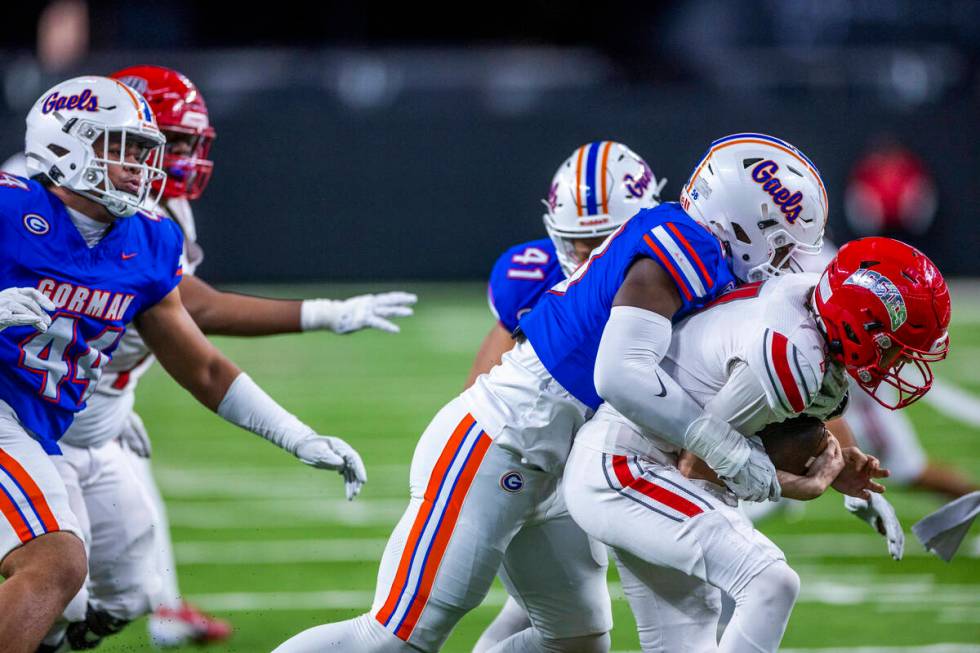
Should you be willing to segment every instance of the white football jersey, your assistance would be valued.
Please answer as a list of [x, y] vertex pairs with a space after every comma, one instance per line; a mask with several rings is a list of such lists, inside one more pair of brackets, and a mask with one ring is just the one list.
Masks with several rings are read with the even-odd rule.
[[[760, 284], [744, 285], [723, 295], [710, 307], [688, 318], [675, 327], [670, 348], [661, 363], [661, 369], [669, 375], [702, 406], [708, 404], [731, 379], [736, 368], [747, 370], [733, 398], [737, 404], [722, 418], [729, 419], [738, 411], [742, 411], [737, 429], [752, 425], [752, 430], [806, 412], [821, 388], [828, 360], [824, 337], [818, 329], [810, 305], [811, 294], [819, 279], [818, 274], [800, 273], [776, 277]], [[610, 453], [628, 453], [662, 459], [662, 453], [677, 453], [677, 447], [652, 433], [646, 433], [605, 403], [593, 419], [611, 421], [617, 427], [608, 429], [589, 429], [590, 444]]]
[[[78, 447], [89, 447], [98, 446], [118, 436], [134, 404], [134, 394], [139, 379], [153, 364], [154, 358], [140, 336], [133, 324], [129, 324], [117, 348], [102, 375], [95, 391], [88, 399], [86, 409], [76, 414], [73, 422], [62, 438], [65, 443]], [[173, 199], [165, 202], [158, 208], [158, 212], [176, 221], [184, 232], [184, 246], [182, 260], [184, 274], [192, 274], [203, 259], [203, 253], [196, 241], [196, 230], [193, 213], [188, 201], [184, 199]]]

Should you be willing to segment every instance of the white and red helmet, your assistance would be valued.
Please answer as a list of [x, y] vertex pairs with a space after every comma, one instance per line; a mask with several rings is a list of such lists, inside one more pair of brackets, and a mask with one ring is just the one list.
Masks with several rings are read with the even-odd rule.
[[[25, 153], [29, 175], [42, 174], [54, 184], [71, 190], [105, 206], [112, 214], [122, 217], [155, 206], [167, 177], [161, 166], [165, 139], [146, 100], [124, 84], [106, 77], [87, 76], [67, 80], [51, 88], [36, 101], [26, 117]], [[138, 170], [140, 177], [139, 187], [135, 194], [114, 188], [108, 174], [108, 165], [119, 165]], [[141, 148], [137, 163], [126, 160], [127, 148], [134, 143]], [[110, 141], [118, 141], [120, 148], [119, 156], [110, 156]], [[93, 146], [103, 136], [98, 152]]]
[[[925, 395], [933, 384], [933, 375], [930, 365], [945, 358], [949, 348], [948, 328], [951, 314], [950, 293], [940, 271], [922, 252], [902, 242], [889, 238], [873, 237], [855, 240], [844, 245], [828, 266], [814, 292], [814, 305], [827, 338], [831, 356], [844, 367], [861, 388], [884, 406], [894, 409], [904, 407]], [[888, 386], [897, 390], [897, 399], [892, 401], [891, 393], [880, 391]]]
[[784, 271], [799, 271], [801, 267], [797, 254], [816, 254], [820, 252], [828, 214], [827, 193], [818, 170], [804, 154], [791, 144], [769, 135], [753, 133], [739, 133], [716, 140], [695, 168], [681, 192], [681, 206], [693, 217], [708, 227], [725, 245], [731, 257], [732, 270], [738, 279], [748, 282], [759, 281]]
[[558, 259], [567, 277], [577, 268], [579, 263], [574, 256], [573, 240], [608, 236], [640, 210], [658, 205], [660, 201], [660, 192], [667, 180], [657, 180], [645, 161], [625, 145], [612, 141], [594, 141], [578, 148], [559, 168], [553, 178], [545, 204], [548, 210], [543, 217], [546, 230], [555, 245]]

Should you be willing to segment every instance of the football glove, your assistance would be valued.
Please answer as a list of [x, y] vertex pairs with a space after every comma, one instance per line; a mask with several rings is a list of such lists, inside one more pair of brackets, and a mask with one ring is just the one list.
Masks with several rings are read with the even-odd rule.
[[142, 458], [148, 459], [151, 457], [152, 449], [148, 434], [142, 420], [138, 414], [131, 412], [124, 425], [122, 430], [118, 436], [121, 444], [130, 449], [133, 453]]
[[848, 387], [847, 378], [843, 366], [831, 363], [827, 367], [821, 386], [815, 398], [804, 412], [825, 421], [839, 414], [843, 411], [838, 412], [846, 398]]
[[47, 297], [34, 288], [23, 287], [25, 288], [8, 288], [0, 291], [0, 331], [8, 327], [28, 325], [32, 326], [39, 332], [45, 332], [51, 323], [51, 318], [46, 311], [54, 311], [57, 306]]
[[898, 560], [902, 559], [904, 548], [904, 533], [893, 507], [881, 494], [871, 493], [868, 500], [850, 496], [844, 496], [845, 508], [859, 518], [866, 522], [875, 530], [886, 538], [888, 550], [893, 559]]
[[367, 328], [372, 328], [391, 333], [400, 332], [400, 327], [386, 318], [411, 316], [413, 312], [412, 306], [417, 302], [417, 296], [411, 293], [399, 292], [388, 293], [363, 295], [344, 300], [316, 299], [302, 301], [301, 310], [301, 327], [303, 331], [327, 329], [339, 334], [345, 334]]
[[310, 434], [299, 443], [295, 450], [295, 455], [304, 463], [319, 469], [331, 469], [336, 470], [344, 477], [346, 496], [349, 501], [358, 495], [362, 486], [367, 480], [366, 470], [363, 461], [357, 451], [340, 438]]
[[746, 438], [750, 448], [749, 455], [744, 464], [729, 477], [720, 477], [726, 486], [741, 500], [758, 502], [768, 500], [776, 501], [780, 498], [781, 490], [777, 477], [775, 468], [764, 448], [761, 439], [757, 436]]

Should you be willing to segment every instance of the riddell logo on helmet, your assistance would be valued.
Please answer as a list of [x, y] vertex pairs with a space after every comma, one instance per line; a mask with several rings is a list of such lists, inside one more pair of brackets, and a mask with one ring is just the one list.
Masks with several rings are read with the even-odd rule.
[[42, 113], [47, 114], [56, 110], [82, 110], [91, 112], [95, 112], [99, 110], [98, 98], [89, 89], [85, 89], [80, 94], [68, 96], [60, 96], [58, 92], [54, 92], [45, 99], [42, 108]]
[[652, 180], [652, 173], [647, 165], [643, 163], [643, 170], [639, 178], [635, 178], [632, 174], [626, 174], [623, 179], [627, 192], [629, 197], [640, 199], [644, 196], [651, 184]]
[[844, 285], [854, 285], [862, 287], [870, 291], [881, 301], [889, 315], [892, 331], [898, 330], [907, 320], [907, 309], [905, 301], [896, 285], [889, 279], [877, 271], [870, 269], [859, 269], [853, 273], [845, 280]]
[[773, 198], [774, 203], [779, 207], [789, 223], [795, 222], [802, 212], [801, 202], [804, 195], [799, 191], [791, 193], [775, 175], [779, 168], [778, 164], [771, 160], [764, 160], [754, 167], [751, 174], [753, 180], [762, 185], [762, 189]]

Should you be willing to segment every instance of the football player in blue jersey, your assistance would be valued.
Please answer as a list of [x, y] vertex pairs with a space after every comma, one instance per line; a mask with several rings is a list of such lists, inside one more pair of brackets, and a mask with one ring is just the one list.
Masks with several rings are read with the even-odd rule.
[[[280, 653], [314, 652], [334, 648], [355, 653], [386, 651], [438, 651], [459, 619], [483, 600], [498, 570], [534, 626], [496, 645], [492, 651], [551, 651], [602, 652], [608, 650], [611, 614], [603, 561], [589, 555], [593, 545], [562, 507], [556, 488], [575, 433], [604, 400], [632, 420], [703, 459], [738, 497], [759, 501], [780, 496], [776, 471], [765, 453], [723, 421], [707, 413], [658, 367], [670, 341], [672, 322], [704, 306], [740, 280], [753, 281], [792, 267], [801, 252], [819, 251], [827, 215], [827, 195], [815, 166], [791, 144], [763, 134], [739, 134], [716, 140], [689, 179], [690, 197], [683, 205], [668, 202], [639, 212], [608, 237], [572, 275], [550, 290], [519, 322], [517, 345], [491, 370], [438, 413], [421, 437], [412, 463], [409, 506], [385, 547], [371, 612], [354, 619], [307, 630], [277, 648]], [[556, 198], [556, 203], [570, 202], [586, 220], [608, 202], [608, 141], [598, 141], [578, 150], [573, 167], [577, 182]]]
[[[346, 481], [348, 496], [354, 496], [367, 477], [358, 453], [339, 438], [321, 436], [277, 404], [203, 336], [180, 301], [182, 234], [175, 223], [147, 213], [165, 177], [161, 164], [165, 140], [145, 99], [120, 82], [103, 77], [80, 77], [57, 84], [40, 98], [28, 113], [25, 145], [31, 180], [0, 174], [0, 420], [0, 573], [6, 580], [0, 587], [0, 641], [10, 653], [34, 653], [46, 632], [85, 580], [86, 558], [83, 531], [68, 501], [66, 489], [50, 457], [60, 454], [58, 441], [94, 388], [130, 322], [136, 323], [146, 343], [173, 377], [207, 407], [229, 421], [266, 438], [313, 467], [339, 471]], [[98, 636], [110, 633], [119, 625], [93, 614], [92, 629]]]
[[606, 203], [596, 205], [594, 212], [582, 211], [574, 202], [558, 200], [571, 197], [580, 182], [576, 174], [579, 154], [587, 151], [591, 144], [583, 145], [564, 161], [553, 177], [546, 199], [541, 201], [547, 208], [543, 221], [548, 237], [514, 245], [503, 253], [494, 264], [488, 283], [488, 304], [497, 321], [484, 339], [475, 359], [465, 386], [470, 387], [479, 375], [490, 371], [515, 344], [512, 334], [517, 328], [520, 317], [529, 311], [548, 290], [570, 275], [602, 241], [641, 209], [653, 207], [660, 203], [660, 193], [667, 179], [657, 179], [645, 161], [622, 143], [607, 141], [606, 167], [599, 181], [607, 184]]

